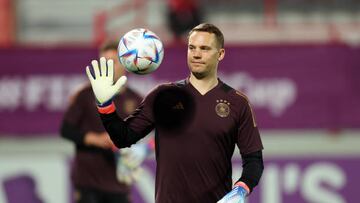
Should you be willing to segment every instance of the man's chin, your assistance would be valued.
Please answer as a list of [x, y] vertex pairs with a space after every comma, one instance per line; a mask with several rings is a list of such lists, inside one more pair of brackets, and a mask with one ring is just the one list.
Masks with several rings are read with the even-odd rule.
[[196, 79], [201, 79], [205, 78], [206, 74], [205, 73], [197, 72], [192, 72], [192, 73]]

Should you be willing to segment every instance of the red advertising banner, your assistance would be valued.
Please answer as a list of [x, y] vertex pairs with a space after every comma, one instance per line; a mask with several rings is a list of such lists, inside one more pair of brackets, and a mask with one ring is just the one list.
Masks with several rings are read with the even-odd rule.
[[[226, 54], [225, 59], [219, 63], [219, 76], [221, 80], [233, 87], [244, 92], [249, 98], [254, 108], [260, 130], [261, 129], [360, 129], [360, 68], [360, 49], [339, 45], [316, 45], [278, 46], [238, 46], [226, 48]], [[0, 99], [0, 134], [9, 134], [20, 135], [57, 133], [64, 109], [67, 105], [69, 96], [77, 89], [86, 82], [85, 69], [92, 59], [97, 58], [97, 53], [96, 49], [66, 48], [56, 49], [0, 49]], [[140, 76], [129, 73], [129, 85], [144, 94], [161, 82], [174, 81], [186, 78], [189, 74], [186, 61], [186, 46], [165, 48], [165, 58], [159, 69], [152, 74]]]

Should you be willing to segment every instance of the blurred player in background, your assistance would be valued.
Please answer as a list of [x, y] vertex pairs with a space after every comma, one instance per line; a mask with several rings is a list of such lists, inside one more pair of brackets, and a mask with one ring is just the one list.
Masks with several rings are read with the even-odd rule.
[[[61, 136], [75, 143], [76, 147], [76, 152], [71, 175], [72, 181], [75, 188], [75, 199], [77, 203], [130, 203], [129, 199], [130, 185], [132, 181], [132, 175], [137, 172], [138, 167], [145, 157], [151, 147], [146, 144], [137, 145], [133, 150], [125, 150], [121, 155], [114, 146], [108, 134], [105, 130], [98, 115], [93, 92], [89, 83], [73, 96], [64, 116], [61, 129]], [[142, 100], [141, 96], [128, 87], [125, 87], [113, 100], [117, 108], [117, 112], [123, 119], [130, 114]], [[125, 72], [117, 57], [117, 42], [110, 41], [103, 44], [100, 50], [100, 56], [114, 61], [114, 80], [125, 74]]]
[[[246, 197], [258, 183], [263, 171], [262, 151], [263, 147], [252, 109], [246, 96], [227, 85], [217, 77], [218, 62], [223, 59], [225, 54], [223, 33], [213, 24], [200, 24], [190, 31], [188, 39], [188, 64], [190, 71], [190, 76], [186, 79], [178, 82], [165, 84], [159, 86], [149, 93], [134, 113], [124, 120], [119, 117], [112, 99], [118, 88], [125, 84], [127, 77], [121, 77], [114, 85], [112, 78], [100, 73], [107, 70], [112, 71], [113, 62], [100, 57], [100, 68], [97, 60], [92, 61], [94, 76], [87, 67], [87, 74], [98, 102], [98, 108], [103, 123], [113, 142], [120, 148], [130, 146], [144, 137], [155, 128], [156, 158], [157, 165], [156, 180], [156, 203], [208, 203], [212, 202], [229, 203], [243, 203]], [[236, 144], [239, 148], [243, 162], [242, 176], [232, 185], [232, 165], [231, 160]]]
[[174, 37], [175, 42], [185, 43], [186, 33], [202, 21], [202, 14], [199, 0], [167, 0], [167, 4], [168, 12], [167, 14], [168, 18], [168, 25]]

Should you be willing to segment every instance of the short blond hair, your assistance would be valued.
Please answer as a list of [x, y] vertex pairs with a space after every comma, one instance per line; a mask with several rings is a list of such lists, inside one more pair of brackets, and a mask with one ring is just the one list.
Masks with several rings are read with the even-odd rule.
[[203, 23], [198, 25], [191, 30], [190, 31], [188, 35], [188, 37], [194, 32], [206, 32], [215, 34], [217, 42], [220, 47], [220, 48], [224, 48], [224, 38], [223, 34], [219, 28], [212, 24], [208, 23]]

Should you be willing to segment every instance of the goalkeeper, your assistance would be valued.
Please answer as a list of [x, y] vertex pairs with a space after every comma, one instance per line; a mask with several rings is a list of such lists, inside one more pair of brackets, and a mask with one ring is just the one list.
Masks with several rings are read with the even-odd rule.
[[[87, 73], [97, 100], [101, 119], [105, 128], [116, 146], [120, 148], [128, 147], [145, 137], [149, 132], [155, 129], [155, 141], [157, 169], [156, 175], [155, 198], [155, 203], [243, 203], [246, 196], [250, 194], [259, 181], [263, 170], [262, 151], [263, 147], [252, 109], [247, 98], [240, 92], [235, 90], [220, 80], [217, 75], [218, 63], [225, 57], [224, 40], [222, 32], [215, 26], [211, 24], [200, 24], [190, 31], [188, 38], [187, 63], [190, 70], [190, 76], [184, 80], [177, 82], [160, 85], [149, 93], [137, 109], [128, 117], [124, 120], [119, 117], [112, 99], [126, 82], [126, 76], [122, 77], [114, 83], [112, 75], [113, 61], [100, 58], [100, 62], [92, 60], [93, 73], [88, 66]], [[243, 162], [243, 170], [242, 175], [232, 186], [232, 167], [231, 160], [236, 144], [240, 151]]]
[[[76, 152], [71, 174], [71, 178], [75, 191], [74, 197], [76, 203], [129, 203], [130, 185], [140, 170], [139, 166], [152, 147], [152, 144], [141, 144], [129, 149], [120, 151], [115, 148], [108, 134], [105, 130], [98, 116], [94, 95], [89, 84], [76, 93], [66, 111], [62, 123], [61, 136], [73, 142], [76, 146]], [[125, 87], [119, 95], [113, 98], [114, 103], [118, 108], [119, 115], [124, 118], [135, 109], [142, 99], [138, 94], [128, 87]], [[100, 56], [110, 59], [117, 59], [117, 42], [106, 42], [100, 49]], [[118, 61], [114, 65], [115, 72], [114, 79], [117, 79], [126, 72]]]

